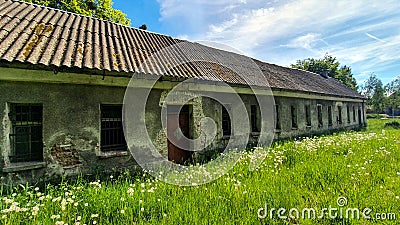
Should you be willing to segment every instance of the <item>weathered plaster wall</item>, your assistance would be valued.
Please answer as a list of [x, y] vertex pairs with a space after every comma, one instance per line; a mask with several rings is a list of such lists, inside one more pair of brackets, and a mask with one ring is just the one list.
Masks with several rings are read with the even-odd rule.
[[[8, 103], [43, 103], [43, 122], [44, 160], [47, 164], [33, 165], [36, 169], [10, 173], [2, 173], [1, 176], [6, 176], [14, 180], [28, 180], [44, 175], [74, 174], [78, 172], [89, 173], [106, 170], [116, 170], [128, 167], [134, 168], [136, 164], [128, 152], [122, 153], [104, 154], [99, 150], [100, 136], [100, 104], [122, 104], [126, 87], [120, 85], [116, 87], [85, 84], [66, 84], [14, 81], [0, 81], [0, 129], [0, 163], [5, 167], [9, 166], [8, 156], [10, 122], [8, 118]], [[272, 129], [266, 131], [274, 135], [274, 139], [306, 135], [312, 133], [320, 133], [338, 129], [355, 128], [359, 126], [357, 110], [355, 122], [352, 117], [353, 106], [358, 110], [362, 111], [362, 123], [364, 123], [364, 110], [363, 103], [358, 102], [332, 100], [332, 98], [319, 97], [319, 100], [310, 98], [300, 98], [277, 96], [274, 103], [280, 106], [280, 115], [281, 129], [277, 131]], [[200, 134], [200, 122], [202, 118], [209, 117], [215, 121], [218, 129], [217, 135], [210, 146], [203, 151], [195, 154], [195, 160], [201, 160], [207, 158], [225, 147], [229, 139], [223, 137], [221, 116], [223, 107], [216, 101], [209, 98], [196, 97], [189, 102], [182, 102], [179, 92], [175, 98], [176, 104], [183, 103], [191, 105], [190, 115], [191, 119], [192, 138], [197, 138]], [[146, 108], [146, 121], [149, 135], [160, 154], [167, 158], [168, 153], [166, 136], [161, 124], [161, 112], [164, 100], [170, 90], [157, 89], [151, 92]], [[256, 98], [252, 95], [242, 94], [240, 96], [246, 107], [250, 119], [250, 107], [257, 104]], [[293, 104], [297, 110], [297, 129], [292, 129], [290, 108]], [[306, 126], [304, 105], [309, 105], [311, 112], [311, 126]], [[323, 127], [318, 126], [317, 104], [322, 105]], [[332, 106], [333, 126], [328, 126], [328, 105]], [[337, 124], [338, 105], [342, 105], [342, 124]], [[249, 144], [254, 145], [257, 141], [258, 135], [254, 133], [250, 135]], [[350, 105], [351, 123], [347, 122], [346, 105]], [[260, 121], [261, 129], [266, 129], [265, 121]], [[242, 130], [234, 135], [244, 135], [247, 131]], [[229, 101], [224, 103], [229, 105]]]
[[[36, 170], [30, 175], [35, 176], [45, 173], [48, 175], [56, 175], [67, 174], [70, 172], [75, 173], [80, 170], [91, 172], [98, 169], [112, 170], [135, 164], [129, 156], [105, 159], [107, 156], [101, 158], [101, 154], [99, 150], [100, 136], [100, 104], [122, 104], [125, 89], [118, 87], [91, 86], [85, 85], [55, 84], [30, 83], [22, 82], [6, 82], [2, 81], [0, 84], [0, 91], [1, 95], [0, 102], [0, 116], [2, 123], [0, 133], [2, 161], [5, 166], [10, 166], [7, 156], [9, 149], [9, 143], [8, 136], [9, 124], [7, 112], [7, 107], [9, 103], [39, 103], [43, 104], [43, 131], [44, 153], [44, 161], [47, 162], [47, 168]], [[69, 154], [70, 161], [64, 159]]]

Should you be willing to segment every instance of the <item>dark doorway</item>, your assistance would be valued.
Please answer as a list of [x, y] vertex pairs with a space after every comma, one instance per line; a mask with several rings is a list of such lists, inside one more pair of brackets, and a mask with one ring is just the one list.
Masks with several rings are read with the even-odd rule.
[[358, 111], [358, 117], [359, 125], [362, 125], [362, 116], [360, 108]]
[[[167, 125], [168, 147], [168, 160], [180, 164], [190, 163], [192, 158], [192, 151], [186, 151], [191, 148], [187, 140], [183, 137], [190, 139], [190, 107], [187, 105], [182, 106], [178, 106], [170, 105], [167, 109]], [[180, 147], [175, 146], [173, 143], [177, 143]], [[179, 128], [180, 129], [182, 133], [179, 132]], [[177, 122], [175, 121], [179, 121], [179, 125]]]

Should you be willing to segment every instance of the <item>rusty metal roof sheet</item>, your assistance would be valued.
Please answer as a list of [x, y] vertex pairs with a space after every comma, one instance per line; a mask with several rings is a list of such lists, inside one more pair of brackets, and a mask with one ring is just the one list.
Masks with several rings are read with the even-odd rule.
[[[131, 73], [140, 73], [228, 82], [235, 84], [266, 86], [288, 90], [311, 92], [323, 94], [361, 98], [359, 94], [332, 78], [324, 78], [319, 75], [305, 71], [283, 67], [251, 59], [247, 57], [186, 41], [179, 40], [168, 36], [154, 33], [98, 19], [33, 4], [12, 0], [0, 0], [0, 60], [12, 63], [26, 63], [51, 67], [57, 67]], [[264, 77], [261, 79], [254, 74], [260, 73], [260, 68]]]

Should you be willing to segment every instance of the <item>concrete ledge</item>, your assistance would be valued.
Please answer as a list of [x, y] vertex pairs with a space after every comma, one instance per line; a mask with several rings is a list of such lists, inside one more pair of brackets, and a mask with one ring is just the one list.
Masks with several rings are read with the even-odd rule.
[[28, 170], [38, 169], [46, 167], [46, 163], [44, 162], [25, 162], [23, 163], [11, 163], [9, 166], [3, 167], [2, 171], [5, 173], [17, 172], [21, 171]]
[[128, 151], [112, 151], [108, 152], [102, 152], [98, 153], [97, 157], [100, 159], [105, 159], [109, 158], [118, 157], [129, 156]]

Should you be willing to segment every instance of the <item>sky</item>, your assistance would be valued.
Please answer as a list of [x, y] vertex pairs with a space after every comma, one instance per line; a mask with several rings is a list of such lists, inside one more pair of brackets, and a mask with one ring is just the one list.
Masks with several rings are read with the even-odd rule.
[[350, 66], [357, 81], [361, 85], [373, 72], [385, 84], [400, 75], [400, 2], [396, 0], [286, 0], [140, 0], [114, 0], [114, 7], [123, 11], [132, 21], [131, 26], [138, 27], [145, 23], [150, 31], [192, 41], [208, 41], [222, 43], [238, 50], [245, 55], [267, 62], [285, 66], [296, 63], [298, 59], [315, 58], [321, 58], [327, 53], [337, 58], [341, 65]]

